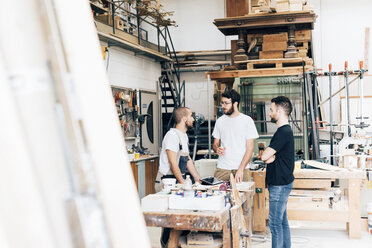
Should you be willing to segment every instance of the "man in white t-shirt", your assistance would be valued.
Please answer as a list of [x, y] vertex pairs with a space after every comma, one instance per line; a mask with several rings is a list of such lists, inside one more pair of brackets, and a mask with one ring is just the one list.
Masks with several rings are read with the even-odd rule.
[[215, 177], [221, 180], [229, 180], [231, 171], [233, 173], [237, 182], [250, 181], [249, 171], [246, 167], [252, 157], [254, 145], [254, 139], [258, 138], [256, 127], [252, 118], [239, 112], [239, 108], [240, 97], [239, 93], [234, 90], [230, 90], [222, 94], [221, 103], [224, 114], [217, 120], [212, 134], [214, 138], [213, 148], [219, 157], [218, 160], [218, 164], [214, 176]]
[[191, 158], [190, 157], [189, 152], [187, 130], [193, 126], [194, 118], [192, 117], [192, 113], [189, 108], [185, 107], [180, 107], [175, 110], [174, 116], [176, 127], [169, 130], [166, 134], [163, 140], [162, 144], [162, 148], [160, 156], [159, 171], [155, 183], [155, 188], [156, 192], [161, 191], [162, 187], [161, 179], [165, 177], [172, 177], [177, 179], [178, 183], [183, 184], [184, 182], [184, 176], [187, 169], [193, 177], [195, 181], [200, 183], [200, 177]]

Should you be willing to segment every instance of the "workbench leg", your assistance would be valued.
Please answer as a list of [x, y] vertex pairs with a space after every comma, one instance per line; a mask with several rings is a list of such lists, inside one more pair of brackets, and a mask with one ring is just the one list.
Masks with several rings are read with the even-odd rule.
[[266, 207], [265, 202], [266, 204], [265, 195], [266, 191], [265, 184], [265, 176], [266, 172], [264, 171], [257, 171], [252, 173], [253, 175], [253, 180], [255, 183], [255, 188], [259, 190], [258, 191], [254, 196], [253, 220], [253, 231], [260, 232], [265, 232], [266, 230]]
[[168, 243], [168, 248], [178, 248], [178, 246], [180, 235], [182, 231], [180, 230], [171, 229], [170, 235]]
[[360, 201], [360, 179], [356, 178], [351, 178], [353, 179], [348, 179], [348, 188], [349, 220], [349, 238], [353, 239], [357, 239], [361, 238], [361, 225], [360, 218], [361, 220]]
[[231, 248], [231, 231], [227, 223], [226, 222], [223, 226], [223, 248]]
[[240, 234], [239, 227], [241, 222], [239, 218], [240, 216], [240, 207], [235, 206], [231, 209], [230, 214], [231, 212], [231, 224], [232, 242], [232, 248], [240, 248]]

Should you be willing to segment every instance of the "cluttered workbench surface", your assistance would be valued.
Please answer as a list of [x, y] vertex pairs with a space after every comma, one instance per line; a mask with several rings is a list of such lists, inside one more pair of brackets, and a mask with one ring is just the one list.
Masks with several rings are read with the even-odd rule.
[[[235, 191], [239, 196], [234, 196], [233, 189], [225, 191], [218, 191], [219, 187], [213, 186], [216, 190], [215, 195], [207, 197], [185, 197], [172, 194], [165, 194], [162, 192], [145, 197], [142, 202], [143, 213], [147, 226], [169, 228], [171, 229], [168, 247], [176, 247], [186, 238], [181, 236], [182, 231], [185, 230], [213, 233], [222, 236], [215, 241], [221, 240], [221, 246], [216, 247], [239, 247], [243, 239], [247, 248], [250, 247], [250, 238], [252, 230], [250, 229], [252, 218], [253, 197], [255, 189], [255, 182], [244, 182], [235, 186]], [[242, 226], [247, 229], [243, 237], [241, 232]], [[197, 209], [215, 209], [213, 210], [195, 210]], [[181, 202], [181, 204], [175, 204], [175, 202]], [[206, 235], [203, 233], [199, 235]]]

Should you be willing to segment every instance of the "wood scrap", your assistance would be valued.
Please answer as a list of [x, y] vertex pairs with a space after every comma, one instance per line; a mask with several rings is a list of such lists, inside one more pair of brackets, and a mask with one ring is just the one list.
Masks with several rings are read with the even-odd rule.
[[223, 246], [223, 239], [219, 236], [214, 236], [213, 244], [209, 245], [189, 245], [187, 244], [187, 240], [186, 236], [181, 236], [179, 240], [179, 244], [178, 245], [182, 248], [222, 248]]
[[336, 166], [332, 166], [332, 165], [316, 161], [312, 160], [304, 160], [303, 163], [312, 167], [319, 169], [330, 171], [340, 171], [345, 170]]
[[187, 235], [187, 245], [213, 245], [214, 243], [213, 234], [209, 233], [191, 232]]

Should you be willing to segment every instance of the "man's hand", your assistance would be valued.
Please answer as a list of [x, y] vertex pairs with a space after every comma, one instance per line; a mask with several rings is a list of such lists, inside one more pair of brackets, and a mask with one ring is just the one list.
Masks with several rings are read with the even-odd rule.
[[217, 150], [217, 155], [220, 156], [224, 156], [225, 154], [226, 147], [218, 147]]
[[238, 169], [235, 175], [235, 179], [236, 183], [239, 183], [243, 181], [244, 171], [245, 170]]
[[267, 164], [269, 164], [275, 161], [275, 155], [272, 155], [272, 156], [264, 162]]

